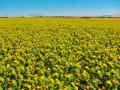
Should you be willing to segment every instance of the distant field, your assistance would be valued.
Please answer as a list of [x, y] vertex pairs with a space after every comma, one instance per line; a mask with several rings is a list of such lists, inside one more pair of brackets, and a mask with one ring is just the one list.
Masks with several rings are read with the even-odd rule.
[[120, 90], [120, 18], [0, 18], [0, 90], [79, 90]]

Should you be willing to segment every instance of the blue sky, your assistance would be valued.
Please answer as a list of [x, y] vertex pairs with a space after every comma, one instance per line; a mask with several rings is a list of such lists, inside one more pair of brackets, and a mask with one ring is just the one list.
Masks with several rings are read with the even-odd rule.
[[109, 15], [113, 14], [120, 13], [120, 0], [0, 0], [0, 16], [8, 15], [9, 16], [19, 16], [23, 15], [38, 14], [42, 15], [59, 16], [88, 16], [105, 15]]

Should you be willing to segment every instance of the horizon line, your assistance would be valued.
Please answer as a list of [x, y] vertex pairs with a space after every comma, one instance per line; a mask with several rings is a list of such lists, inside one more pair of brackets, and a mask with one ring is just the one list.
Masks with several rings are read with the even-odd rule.
[[13, 17], [18, 18], [25, 18], [29, 17], [27, 18], [32, 17], [30, 18], [34, 17], [32, 18], [37, 17], [73, 17], [86, 18], [103, 18], [101, 17], [106, 18], [111, 18], [109, 17], [114, 18], [120, 17], [120, 16], [107, 15], [95, 16], [61, 16], [55, 15], [57, 16], [52, 16], [48, 15], [48, 16], [43, 15], [37, 16], [28, 16], [30, 15], [26, 16], [22, 15], [24, 16], [0, 16], [0, 18], [8, 18], [12, 17], [15, 18]]

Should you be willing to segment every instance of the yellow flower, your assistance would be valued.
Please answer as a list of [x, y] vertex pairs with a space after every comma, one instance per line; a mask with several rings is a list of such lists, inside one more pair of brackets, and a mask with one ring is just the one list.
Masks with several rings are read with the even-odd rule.
[[7, 90], [13, 90], [10, 86]]
[[111, 85], [112, 85], [111, 81], [109, 79], [108, 81], [107, 79], [106, 84]]
[[39, 86], [37, 86], [37, 90], [41, 90], [41, 87]]
[[15, 80], [11, 80], [11, 84], [14, 85], [16, 84], [16, 81]]
[[10, 64], [6, 64], [8, 65], [5, 67], [10, 68]]
[[65, 74], [64, 76], [67, 78], [70, 78], [74, 75], [70, 74]]
[[113, 63], [112, 62], [108, 62], [108, 64], [111, 68], [113, 65]]
[[84, 77], [88, 75], [88, 73], [85, 69], [82, 74], [83, 74]]
[[60, 75], [58, 73], [54, 73], [53, 76], [58, 77]]
[[81, 63], [76, 63], [75, 67], [76, 65], [78, 68], [81, 67], [80, 64]]
[[88, 84], [86, 87], [86, 90], [90, 90], [90, 86]]
[[59, 80], [57, 79], [55, 80], [57, 85], [58, 83], [60, 85], [61, 84]]
[[55, 80], [54, 79], [50, 79], [51, 84], [54, 85], [55, 84]]
[[20, 68], [22, 70], [24, 70], [24, 66], [21, 65]]
[[80, 71], [78, 70], [74, 73], [79, 76], [80, 76]]
[[4, 82], [4, 78], [0, 77], [0, 82]]
[[118, 80], [114, 79], [111, 81], [113, 84], [119, 83]]
[[11, 73], [12, 75], [16, 75], [16, 73], [14, 69], [13, 69]]
[[21, 79], [25, 78], [21, 75], [23, 74], [18, 74], [19, 78]]
[[41, 80], [45, 80], [46, 77], [45, 76], [41, 76], [40, 78]]
[[104, 67], [108, 67], [107, 66], [104, 62], [102, 66]]
[[78, 90], [78, 87], [76, 86], [75, 85], [74, 90]]
[[64, 90], [69, 90], [69, 87], [68, 86], [64, 86]]
[[105, 75], [110, 76], [112, 75], [108, 72], [106, 72]]
[[92, 56], [92, 58], [94, 61], [97, 57], [96, 56]]

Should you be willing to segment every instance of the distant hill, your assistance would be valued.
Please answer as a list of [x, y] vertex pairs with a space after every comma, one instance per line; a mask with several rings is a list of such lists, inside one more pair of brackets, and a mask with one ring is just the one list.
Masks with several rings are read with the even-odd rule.
[[112, 17], [112, 15], [103, 15], [100, 17]]
[[108, 15], [103, 15], [99, 17], [120, 17], [120, 13], [116, 13], [118, 14]]
[[118, 13], [116, 14], [111, 15], [114, 17], [120, 17], [120, 13]]

